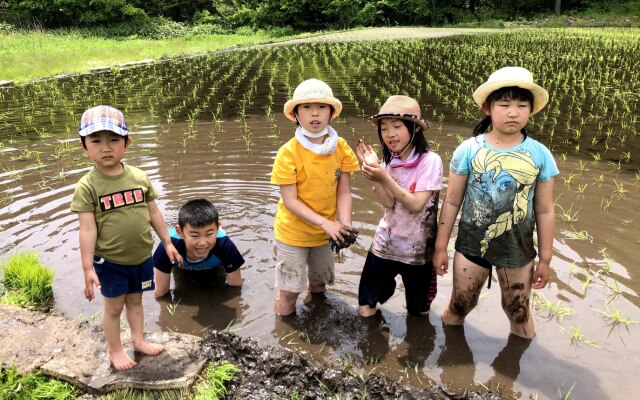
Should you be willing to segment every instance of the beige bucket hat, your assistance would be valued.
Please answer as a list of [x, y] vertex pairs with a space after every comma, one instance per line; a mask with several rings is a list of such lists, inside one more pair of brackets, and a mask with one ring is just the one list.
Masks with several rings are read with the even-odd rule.
[[323, 81], [316, 79], [308, 79], [299, 84], [294, 91], [293, 98], [285, 103], [284, 108], [284, 113], [287, 118], [295, 122], [296, 120], [293, 112], [296, 106], [300, 104], [319, 103], [328, 104], [334, 107], [333, 119], [334, 118], [338, 117], [342, 110], [342, 103], [337, 98], [333, 97], [332, 89]]
[[389, 97], [383, 105], [378, 113], [369, 117], [368, 119], [372, 124], [376, 125], [380, 119], [387, 118], [401, 119], [413, 121], [424, 129], [429, 128], [429, 123], [421, 118], [421, 114], [420, 107], [417, 101], [410, 97], [402, 95], [394, 95]]
[[531, 91], [534, 98], [534, 102], [531, 115], [535, 114], [545, 107], [548, 102], [549, 96], [546, 90], [533, 82], [533, 77], [530, 71], [525, 68], [512, 66], [513, 67], [504, 67], [491, 74], [487, 81], [477, 88], [473, 94], [474, 101], [482, 108], [483, 104], [488, 96], [496, 90], [507, 87], [519, 87]]

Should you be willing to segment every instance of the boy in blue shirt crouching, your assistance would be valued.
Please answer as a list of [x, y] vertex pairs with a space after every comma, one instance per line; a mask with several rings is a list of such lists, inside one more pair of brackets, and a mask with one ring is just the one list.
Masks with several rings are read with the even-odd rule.
[[246, 262], [235, 245], [220, 227], [218, 212], [211, 202], [205, 199], [197, 199], [185, 203], [179, 212], [178, 223], [170, 232], [173, 245], [182, 257], [182, 263], [172, 263], [166, 252], [164, 244], [160, 243], [153, 256], [155, 271], [155, 297], [161, 297], [169, 292], [171, 272], [175, 268], [186, 270], [208, 270], [223, 266], [227, 274], [227, 285], [232, 286], [240, 286], [244, 283], [239, 268]]

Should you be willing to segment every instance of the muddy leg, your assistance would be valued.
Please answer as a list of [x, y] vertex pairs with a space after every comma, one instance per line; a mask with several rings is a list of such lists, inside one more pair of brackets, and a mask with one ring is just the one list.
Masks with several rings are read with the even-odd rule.
[[520, 268], [496, 268], [502, 294], [502, 307], [510, 321], [511, 333], [526, 339], [532, 339], [535, 335], [534, 324], [529, 305], [534, 268], [535, 261], [533, 259], [530, 263]]
[[138, 364], [128, 356], [122, 344], [120, 334], [120, 318], [125, 302], [125, 295], [112, 298], [104, 297], [104, 312], [102, 322], [104, 332], [108, 347], [109, 358], [113, 366], [117, 370], [121, 370], [130, 369]]
[[154, 356], [160, 354], [165, 348], [160, 344], [147, 342], [144, 338], [144, 318], [142, 302], [142, 293], [131, 293], [126, 295], [125, 296], [125, 307], [127, 320], [130, 326], [134, 350], [150, 356]]
[[299, 294], [292, 292], [283, 290], [279, 290], [275, 297], [274, 304], [274, 310], [277, 315], [286, 316], [292, 314], [295, 310], [296, 301]]
[[309, 292], [315, 294], [322, 293], [326, 292], [326, 284], [323, 282], [319, 280], [315, 280], [309, 279], [308, 285], [307, 288]]
[[448, 304], [442, 312], [442, 320], [445, 324], [456, 325], [462, 325], [466, 316], [477, 304], [483, 285], [489, 276], [490, 270], [482, 267], [468, 260], [460, 253], [456, 252], [454, 256], [453, 265], [453, 285], [451, 298]]

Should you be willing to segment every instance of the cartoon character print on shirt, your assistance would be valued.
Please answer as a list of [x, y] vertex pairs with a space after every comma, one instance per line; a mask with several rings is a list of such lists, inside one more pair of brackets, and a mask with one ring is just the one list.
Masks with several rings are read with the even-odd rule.
[[[525, 219], [527, 215], [529, 193], [536, 180], [539, 171], [528, 151], [504, 152], [497, 152], [488, 148], [482, 148], [475, 156], [472, 161], [473, 180], [472, 184], [487, 194], [488, 201], [484, 200], [484, 206], [479, 209], [491, 207], [493, 215], [498, 215], [494, 222], [488, 226], [481, 241], [481, 253], [483, 257], [492, 240], [500, 236]], [[480, 211], [477, 216], [491, 214]]]

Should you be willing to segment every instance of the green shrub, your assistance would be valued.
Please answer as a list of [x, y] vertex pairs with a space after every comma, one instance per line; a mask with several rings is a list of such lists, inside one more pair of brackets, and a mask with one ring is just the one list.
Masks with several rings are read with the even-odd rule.
[[12, 304], [28, 308], [34, 308], [45, 304], [54, 297], [52, 288], [54, 275], [53, 270], [45, 266], [40, 261], [37, 252], [20, 252], [11, 256], [3, 267], [3, 280], [6, 292], [1, 299]]

